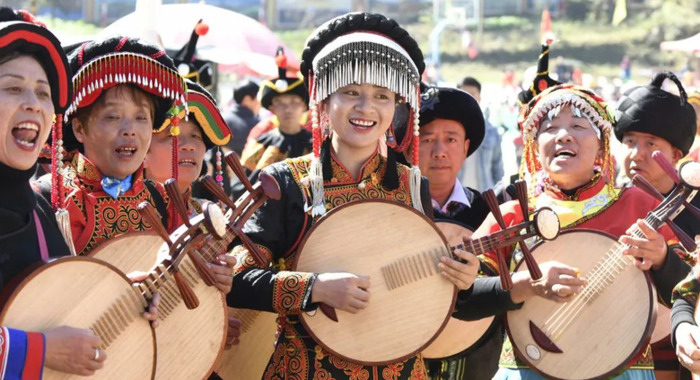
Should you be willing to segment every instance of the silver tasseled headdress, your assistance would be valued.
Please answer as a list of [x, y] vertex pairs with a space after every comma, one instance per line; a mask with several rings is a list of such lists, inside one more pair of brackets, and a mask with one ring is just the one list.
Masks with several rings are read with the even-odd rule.
[[420, 171], [418, 167], [418, 149], [420, 94], [420, 71], [408, 52], [398, 43], [384, 35], [373, 31], [361, 30], [339, 36], [326, 45], [317, 53], [312, 62], [312, 73], [308, 78], [314, 142], [314, 159], [311, 164], [309, 180], [312, 191], [313, 202], [311, 208], [313, 216], [322, 215], [326, 212], [324, 202], [322, 165], [319, 158], [322, 139], [318, 111], [318, 105], [338, 89], [351, 84], [368, 83], [389, 89], [401, 97], [411, 108], [412, 139], [405, 138], [401, 144], [395, 144], [391, 141], [386, 141], [389, 146], [400, 152], [405, 151], [413, 140], [411, 179], [411, 196], [414, 207], [423, 213], [420, 196]]
[[317, 54], [312, 63], [314, 75], [311, 86], [315, 93], [313, 99], [318, 103], [324, 100], [339, 88], [354, 83], [368, 83], [387, 88], [399, 95], [414, 109], [419, 109], [419, 94], [416, 90], [420, 84], [420, 76], [417, 68], [407, 52], [399, 44], [384, 36], [375, 33], [365, 32], [356, 32], [339, 37], [326, 46]]

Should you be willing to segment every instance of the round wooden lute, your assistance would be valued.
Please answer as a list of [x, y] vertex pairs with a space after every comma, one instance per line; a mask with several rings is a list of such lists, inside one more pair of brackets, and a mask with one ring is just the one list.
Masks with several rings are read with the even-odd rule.
[[[123, 273], [107, 263], [89, 257], [62, 257], [46, 264], [33, 271], [14, 287], [9, 284], [3, 291], [4, 306], [0, 315], [2, 325], [28, 331], [43, 331], [50, 328], [62, 326], [90, 329], [102, 338], [102, 349], [106, 351], [108, 356], [103, 368], [97, 371], [94, 378], [105, 379], [152, 379], [155, 373], [156, 357], [155, 336], [149, 322], [141, 316], [145, 309], [146, 301]], [[59, 372], [45, 367], [42, 377], [47, 380], [78, 380], [86, 377]]]
[[[548, 378], [565, 379], [600, 379], [616, 373], [640, 355], [648, 343], [656, 316], [656, 292], [647, 273], [630, 264], [620, 266], [617, 274], [604, 287], [596, 285], [603, 274], [596, 269], [601, 261], [605, 267], [612, 268], [617, 262], [601, 260], [618, 244], [614, 238], [602, 232], [587, 230], [569, 230], [561, 233], [557, 239], [537, 244], [532, 251], [538, 263], [557, 261], [579, 269], [589, 283], [573, 300], [566, 303], [559, 303], [540, 297], [534, 297], [525, 302], [521, 309], [508, 312], [506, 316], [506, 326], [512, 343], [519, 356], [533, 369]], [[522, 264], [515, 271], [526, 270]]]
[[261, 379], [275, 348], [277, 324], [276, 322], [277, 314], [273, 313], [246, 309], [229, 308], [229, 314], [241, 320], [241, 333], [238, 344], [224, 351], [217, 366], [216, 372], [223, 380], [236, 380]]
[[[156, 372], [155, 379], [204, 379], [213, 371], [215, 363], [225, 344], [227, 329], [227, 314], [225, 296], [215, 287], [206, 285], [197, 272], [189, 257], [183, 256], [179, 268], [199, 300], [199, 306], [191, 310], [186, 307], [174, 281], [166, 281], [157, 289], [161, 294], [161, 302], [159, 308], [159, 326], [155, 330], [158, 349]], [[128, 234], [109, 240], [91, 252], [91, 256], [106, 261], [126, 273], [137, 271], [148, 271], [168, 255], [169, 248], [155, 232], [138, 232]]]
[[[422, 353], [424, 358], [431, 359], [435, 359], [446, 358], [460, 353], [468, 349], [478, 342], [489, 330], [493, 323], [495, 317], [488, 317], [475, 321], [465, 321], [454, 318], [450, 318], [445, 328], [438, 336]], [[462, 243], [464, 238], [468, 238], [472, 236], [473, 231], [458, 222], [447, 220], [436, 220], [436, 224], [445, 236], [449, 244], [453, 246]]]
[[347, 203], [332, 210], [313, 226], [300, 245], [296, 270], [315, 273], [346, 272], [369, 276], [371, 299], [367, 308], [354, 315], [337, 309], [337, 323], [321, 312], [301, 315], [301, 321], [313, 337], [329, 351], [346, 359], [368, 365], [379, 365], [395, 362], [412, 356], [427, 346], [446, 324], [453, 307], [457, 289], [440, 275], [437, 265], [441, 257], [451, 255], [445, 238], [436, 226], [426, 217], [415, 210], [397, 202], [384, 200], [364, 200]]

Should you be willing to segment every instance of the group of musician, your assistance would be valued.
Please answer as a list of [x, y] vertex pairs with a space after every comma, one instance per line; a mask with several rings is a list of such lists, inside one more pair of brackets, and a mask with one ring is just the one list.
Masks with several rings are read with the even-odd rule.
[[[362, 313], [371, 301], [373, 279], [358, 273], [312, 273], [296, 271], [299, 245], [312, 226], [332, 209], [359, 199], [386, 199], [411, 207], [431, 219], [454, 220], [475, 231], [473, 237], [486, 236], [504, 228], [479, 191], [462, 186], [457, 178], [463, 161], [478, 149], [485, 135], [484, 117], [476, 100], [462, 90], [421, 85], [425, 63], [417, 42], [394, 21], [378, 14], [354, 13], [334, 18], [313, 32], [304, 48], [300, 70], [304, 78], [288, 77], [282, 68], [278, 79], [265, 82], [261, 90], [263, 105], [277, 114], [277, 124], [247, 147], [242, 157], [253, 183], [262, 171], [272, 176], [281, 187], [281, 199], [265, 201], [241, 230], [255, 246], [237, 240], [212, 263], [207, 263], [230, 307], [277, 313], [278, 332], [274, 350], [262, 379], [540, 379], [544, 377], [526, 365], [505, 334], [501, 316], [537, 296], [563, 303], [573, 300], [588, 284], [579, 269], [559, 262], [539, 262], [543, 278], [533, 280], [528, 271], [513, 272], [511, 289], [504, 288], [500, 277], [513, 270], [522, 255], [513, 246], [477, 256], [457, 248], [454, 258], [442, 257], [438, 265], [440, 274], [458, 289], [453, 317], [466, 320], [497, 316], [487, 335], [471, 348], [449, 358], [424, 360], [420, 352], [386, 365], [368, 365], [347, 360], [326, 349], [300, 322], [299, 314], [315, 311], [322, 304], [350, 313]], [[0, 15], [0, 284], [3, 288], [35, 262], [68, 255], [84, 255], [117, 236], [155, 228], [137, 209], [141, 201], [151, 203], [169, 234], [185, 222], [162, 184], [174, 177], [191, 216], [201, 213], [201, 202], [192, 196], [191, 185], [200, 175], [207, 149], [224, 145], [232, 138], [212, 96], [199, 84], [185, 80], [162, 48], [123, 35], [62, 48], [55, 36], [28, 13], [2, 7]], [[650, 273], [661, 304], [673, 305], [671, 339], [674, 345], [653, 353], [648, 344], [614, 379], [655, 379], [654, 369], [679, 372], [678, 364], [700, 372], [700, 333], [693, 315], [700, 287], [694, 256], [667, 225], [655, 230], [642, 219], [660, 202], [635, 186], [615, 187], [611, 140], [613, 136], [622, 142], [624, 171], [630, 178], [638, 173], [665, 196], [678, 185], [651, 157], [656, 150], [675, 166], [688, 154], [696, 132], [696, 115], [679, 80], [665, 72], [646, 85], [627, 92], [614, 112], [593, 90], [554, 82], [550, 88], [534, 85], [528, 90], [519, 121], [524, 141], [521, 176], [527, 183], [531, 212], [547, 206], [557, 213], [563, 229], [586, 228], [609, 233], [628, 247], [622, 253], [636, 258], [635, 266]], [[5, 326], [0, 329], [1, 379], [40, 379], [44, 367], [77, 375], [97, 375], [109, 356], [94, 331], [63, 326], [35, 333]], [[515, 199], [499, 205], [506, 228], [528, 219]], [[676, 217], [677, 225], [692, 238], [700, 232], [700, 223], [687, 211]], [[238, 344], [241, 322], [230, 317], [227, 344]], [[154, 297], [144, 315], [157, 329], [159, 297]], [[40, 161], [50, 162], [51, 172], [31, 182]], [[665, 78], [678, 85], [680, 97], [660, 89]], [[299, 121], [308, 109], [309, 131]], [[377, 231], [393, 228], [389, 225], [376, 225]], [[509, 199], [509, 188], [499, 196]]]

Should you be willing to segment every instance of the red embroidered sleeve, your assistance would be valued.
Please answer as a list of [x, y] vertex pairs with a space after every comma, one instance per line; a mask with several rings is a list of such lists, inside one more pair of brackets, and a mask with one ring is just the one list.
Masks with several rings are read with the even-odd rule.
[[314, 273], [299, 272], [281, 271], [275, 275], [274, 284], [273, 307], [278, 313], [282, 314], [299, 313], [309, 300], [310, 294], [310, 287], [313, 283]]
[[287, 271], [283, 270], [276, 272], [272, 267], [272, 256], [269, 250], [263, 246], [256, 245], [263, 254], [265, 258], [264, 266], [259, 266], [254, 259], [252, 254], [243, 246], [238, 246], [231, 252], [238, 257], [239, 266], [238, 264], [234, 271], [234, 277], [250, 269], [264, 269], [269, 270], [272, 274], [271, 280], [272, 286], [272, 308], [278, 313], [283, 315], [293, 313], [298, 313], [306, 306], [309, 301], [310, 295], [310, 288], [313, 283], [314, 274], [312, 273]]
[[265, 269], [270, 267], [272, 262], [272, 256], [269, 250], [265, 247], [261, 245], [256, 245], [265, 258], [265, 262], [263, 266], [259, 266], [256, 262], [253, 255], [249, 251], [244, 245], [238, 245], [230, 252], [237, 257], [238, 263], [234, 270], [234, 276], [246, 270], [251, 269]]

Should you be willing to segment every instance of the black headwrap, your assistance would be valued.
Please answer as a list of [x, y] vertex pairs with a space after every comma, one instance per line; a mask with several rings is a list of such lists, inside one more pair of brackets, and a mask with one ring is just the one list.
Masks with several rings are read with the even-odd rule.
[[[614, 127], [615, 136], [621, 141], [626, 132], [639, 132], [646, 133], [660, 137], [668, 141], [675, 147], [682, 151], [683, 155], [687, 155], [694, 140], [696, 129], [696, 115], [694, 110], [687, 100], [687, 94], [679, 80], [673, 73], [663, 72], [656, 75], [650, 84], [646, 86], [635, 87], [625, 92], [618, 105], [615, 115], [617, 122]], [[677, 85], [680, 97], [663, 90], [662, 85], [667, 78]]]

